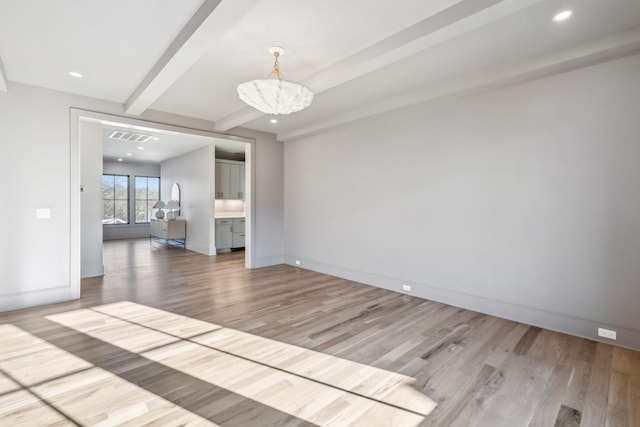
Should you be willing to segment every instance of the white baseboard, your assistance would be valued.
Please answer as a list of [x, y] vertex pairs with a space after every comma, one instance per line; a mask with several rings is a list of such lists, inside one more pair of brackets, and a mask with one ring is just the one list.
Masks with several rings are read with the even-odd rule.
[[203, 254], [208, 256], [213, 255], [215, 255], [215, 251], [214, 254], [209, 253], [209, 247], [202, 246], [198, 245], [192, 245], [187, 242], [186, 247], [186, 249]]
[[94, 264], [90, 265], [82, 265], [81, 268], [81, 278], [95, 277], [104, 275], [104, 265], [102, 264]]
[[283, 264], [284, 262], [284, 255], [280, 255], [276, 256], [256, 258], [254, 261], [252, 268], [259, 268], [266, 267]]
[[0, 296], [0, 312], [8, 311], [37, 306], [68, 301], [74, 299], [78, 299], [78, 297], [74, 297], [70, 286], [64, 286], [62, 287], [52, 288], [41, 290], [24, 292], [20, 293]]
[[[410, 283], [402, 279], [386, 277], [374, 274], [300, 258], [285, 256], [284, 260], [286, 264], [346, 279], [381, 288], [447, 304], [551, 330], [640, 351], [640, 330], [616, 325], [610, 325], [594, 320], [580, 318], [537, 308], [493, 299], [478, 295], [467, 294], [413, 282]], [[599, 327], [615, 330], [617, 334], [617, 340], [613, 341], [598, 337], [597, 332]], [[402, 292], [402, 284], [411, 284], [411, 292]], [[300, 260], [301, 265], [296, 265], [295, 260]]]

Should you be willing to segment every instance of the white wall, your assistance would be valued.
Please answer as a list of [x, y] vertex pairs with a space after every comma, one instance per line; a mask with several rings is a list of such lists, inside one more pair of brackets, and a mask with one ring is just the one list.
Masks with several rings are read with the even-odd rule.
[[472, 97], [390, 114], [285, 145], [285, 260], [292, 265], [297, 258], [308, 268], [399, 291], [403, 282], [410, 284], [415, 295], [595, 339], [598, 325], [617, 330], [619, 345], [640, 349], [640, 261], [640, 78], [640, 54], [606, 63]]
[[[6, 183], [14, 183], [6, 186], [4, 197], [11, 202], [11, 208], [1, 210], [0, 231], [5, 243], [0, 250], [0, 311], [77, 298], [80, 292], [71, 277], [80, 275], [80, 258], [75, 262], [71, 256], [71, 235], [80, 231], [79, 224], [76, 231], [71, 229], [71, 181], [80, 179], [70, 176], [71, 145], [70, 140], [70, 107], [125, 116], [122, 105], [35, 87], [8, 81], [8, 92], [0, 92], [0, 178]], [[264, 173], [269, 167], [282, 168], [282, 147], [271, 134], [246, 131], [247, 135], [256, 139], [256, 146], [261, 147], [255, 155], [256, 168], [260, 171], [259, 191], [269, 194], [276, 200], [282, 200], [282, 181], [277, 174]], [[278, 209], [261, 196], [254, 207], [256, 232], [255, 250], [263, 254], [269, 254], [269, 260], [275, 263], [283, 258], [281, 226], [267, 229]], [[152, 121], [208, 131], [216, 131], [212, 122], [149, 110], [141, 118]], [[47, 220], [35, 220], [35, 208], [52, 209], [52, 218]], [[239, 129], [229, 133], [234, 134], [244, 132]]]
[[166, 202], [171, 199], [171, 189], [174, 183], [178, 183], [180, 190], [180, 219], [186, 220], [186, 248], [208, 255], [216, 255], [213, 235], [214, 231], [213, 206], [213, 180], [214, 150], [213, 146], [208, 146], [165, 161], [161, 162], [161, 199]]
[[[255, 139], [253, 158], [255, 163], [253, 190], [255, 194], [255, 211], [252, 219], [255, 223], [255, 239], [257, 244], [252, 243], [255, 254], [254, 267], [261, 267], [284, 263], [284, 198], [282, 189], [284, 184], [284, 146], [282, 142], [277, 141], [276, 136], [272, 134], [240, 128], [230, 129], [231, 134]], [[247, 159], [247, 168], [251, 163], [251, 159]]]
[[[2, 209], [0, 216], [0, 234], [4, 241], [0, 248], [0, 311], [44, 301], [58, 301], [70, 298], [69, 277], [70, 273], [69, 258], [70, 225], [69, 220], [69, 182], [68, 105], [60, 104], [58, 97], [45, 95], [36, 100], [28, 94], [15, 90], [16, 86], [9, 82], [7, 92], [0, 92], [0, 178], [4, 184], [3, 200], [11, 203]], [[51, 219], [36, 219], [36, 208], [51, 208]]]
[[135, 176], [141, 176], [160, 177], [160, 165], [151, 163], [139, 163], [127, 161], [120, 162], [108, 161], [104, 161], [103, 168], [105, 174], [129, 175], [129, 224], [121, 224], [106, 225], [102, 226], [103, 230], [103, 240], [150, 237], [150, 227], [148, 223], [139, 224], [135, 223]]
[[102, 160], [103, 146], [103, 131], [100, 123], [82, 122], [80, 126], [80, 160], [82, 165], [80, 173], [81, 195], [81, 277], [91, 277], [104, 275], [103, 252], [103, 232], [102, 219], [103, 213], [102, 178], [103, 164]]

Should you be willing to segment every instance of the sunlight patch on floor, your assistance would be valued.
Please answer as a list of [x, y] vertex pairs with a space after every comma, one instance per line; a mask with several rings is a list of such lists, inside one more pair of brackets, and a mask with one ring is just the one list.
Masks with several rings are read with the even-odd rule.
[[436, 403], [413, 387], [414, 378], [243, 332], [130, 302], [122, 302], [47, 316], [50, 320], [125, 350], [139, 354], [146, 358], [242, 396], [317, 425], [393, 425], [416, 426], [435, 408]]
[[215, 425], [207, 420], [148, 391], [65, 351], [13, 325], [3, 324], [0, 329], [3, 344], [0, 348], [0, 417], [3, 425], [87, 425], [104, 427], [120, 425], [140, 425], [153, 422], [159, 425]]

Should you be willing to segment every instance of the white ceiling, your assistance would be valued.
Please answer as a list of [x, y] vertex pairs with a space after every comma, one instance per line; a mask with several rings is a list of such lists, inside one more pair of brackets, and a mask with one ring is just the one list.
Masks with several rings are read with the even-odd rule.
[[[393, 0], [327, 0], [312, 2], [296, 0], [115, 0], [91, 3], [85, 0], [0, 0], [0, 56], [8, 80], [60, 90], [122, 103], [129, 114], [140, 114], [148, 108], [215, 121], [217, 130], [225, 132], [237, 126], [277, 133], [280, 140], [292, 140], [352, 121], [401, 108], [544, 76], [640, 51], [640, 0]], [[268, 75], [273, 62], [267, 48], [279, 44], [287, 51], [279, 62], [286, 79], [302, 82], [315, 92], [314, 104], [307, 110], [278, 118], [278, 124], [270, 124], [269, 118], [244, 105], [237, 97], [236, 84]], [[563, 23], [552, 22], [553, 15], [562, 9], [573, 9], [574, 15]], [[83, 73], [81, 80], [68, 75], [69, 70]], [[0, 91], [4, 86], [0, 65]]]
[[[103, 159], [109, 161], [119, 161], [137, 163], [159, 163], [163, 161], [209, 145], [214, 145], [218, 151], [223, 151], [229, 153], [245, 153], [245, 143], [179, 132], [167, 131], [167, 130], [134, 125], [124, 123], [94, 120], [102, 128], [103, 136]], [[110, 138], [114, 131], [121, 131], [151, 137], [147, 142], [141, 143], [133, 141]]]

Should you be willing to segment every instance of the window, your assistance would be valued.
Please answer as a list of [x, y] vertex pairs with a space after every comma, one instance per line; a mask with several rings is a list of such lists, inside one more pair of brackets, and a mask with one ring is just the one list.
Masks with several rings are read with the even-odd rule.
[[152, 213], [153, 205], [159, 200], [160, 184], [160, 177], [135, 176], [135, 223], [148, 223], [152, 217]]
[[107, 175], [102, 176], [103, 206], [103, 215], [102, 224], [129, 224], [129, 176], [125, 175]]

